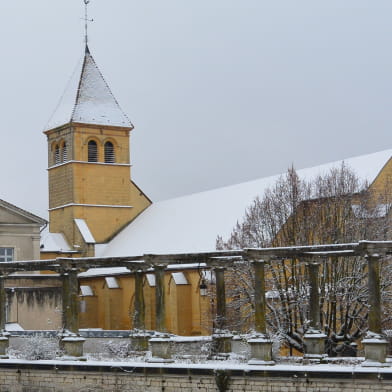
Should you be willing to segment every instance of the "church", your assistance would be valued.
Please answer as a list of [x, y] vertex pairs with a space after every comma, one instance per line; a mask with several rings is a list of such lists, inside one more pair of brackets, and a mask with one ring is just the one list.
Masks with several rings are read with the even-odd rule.
[[[58, 257], [97, 257], [138, 256], [151, 253], [182, 253], [211, 251], [215, 249], [217, 236], [229, 237], [232, 229], [256, 196], [275, 183], [279, 176], [274, 176], [154, 203], [148, 197], [132, 180], [131, 135], [134, 127], [112, 93], [86, 44], [83, 57], [44, 131], [47, 137], [49, 189], [49, 224], [41, 234], [40, 259], [54, 259]], [[133, 274], [124, 267], [91, 269], [79, 274], [80, 290], [80, 328], [125, 329], [132, 328], [131, 316], [133, 309], [135, 285]], [[167, 312], [166, 321], [169, 331], [179, 335], [199, 335], [210, 333], [212, 308], [202, 289], [213, 278], [199, 264], [186, 266], [168, 266], [165, 276]], [[372, 189], [384, 189], [392, 177], [392, 149], [348, 159], [344, 161], [362, 180], [366, 180]], [[153, 330], [155, 325], [155, 283], [153, 274], [146, 273], [143, 288], [146, 305], [145, 328]], [[298, 171], [300, 177], [310, 179], [339, 166], [342, 162], [334, 162]], [[51, 308], [50, 324], [34, 326], [41, 329], [59, 328], [60, 319]], [[39, 228], [47, 223], [40, 218], [24, 213], [24, 218], [30, 219]], [[47, 274], [45, 279], [52, 282], [52, 292], [58, 292], [59, 284]], [[11, 249], [0, 242], [0, 249]], [[39, 256], [36, 251], [29, 259]], [[17, 210], [8, 204], [7, 209]]]
[[[215, 249], [217, 235], [228, 236], [236, 222], [243, 216], [245, 209], [257, 195], [261, 195], [266, 188], [274, 184], [279, 176], [274, 176], [164, 201], [153, 203], [131, 179], [130, 143], [133, 126], [113, 95], [86, 45], [83, 60], [63, 96], [45, 131], [48, 143], [49, 201], [49, 225], [41, 239], [41, 259], [50, 259], [58, 257], [95, 257], [133, 256], [151, 253], [180, 253], [210, 251]], [[81, 303], [80, 324], [82, 328], [127, 329], [132, 328], [130, 316], [133, 309], [134, 278], [132, 273], [125, 268], [100, 268], [86, 271], [79, 274]], [[181, 335], [197, 335], [209, 333], [209, 327], [202, 322], [211, 314], [210, 304], [201, 294], [200, 287], [207, 281], [207, 276], [199, 265], [191, 265], [181, 269], [170, 265], [165, 276], [167, 312], [166, 321], [169, 331]], [[359, 178], [366, 180], [374, 187], [379, 187], [387, 182], [392, 175], [392, 149], [345, 160], [346, 164], [356, 172]], [[146, 303], [146, 329], [154, 329], [155, 319], [154, 274], [146, 274], [143, 291]], [[342, 162], [334, 162], [313, 168], [299, 170], [298, 174], [304, 178], [311, 178], [339, 166]]]

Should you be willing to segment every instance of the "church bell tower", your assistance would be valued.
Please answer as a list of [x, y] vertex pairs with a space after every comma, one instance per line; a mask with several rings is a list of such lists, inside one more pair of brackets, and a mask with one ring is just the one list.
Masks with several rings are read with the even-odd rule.
[[45, 130], [48, 143], [49, 209], [49, 229], [51, 233], [62, 233], [71, 248], [86, 256], [94, 256], [94, 244], [107, 242], [126, 225], [152, 203], [131, 179], [130, 148], [130, 136], [133, 125], [120, 107], [98, 68], [86, 44], [85, 53], [78, 69], [71, 80]]

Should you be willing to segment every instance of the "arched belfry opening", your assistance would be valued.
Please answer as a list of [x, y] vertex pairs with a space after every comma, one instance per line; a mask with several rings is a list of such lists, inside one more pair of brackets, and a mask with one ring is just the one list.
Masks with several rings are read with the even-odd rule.
[[113, 143], [109, 141], [107, 141], [104, 146], [104, 157], [105, 163], [115, 163], [115, 151]]
[[98, 147], [96, 141], [92, 140], [91, 139], [88, 143], [88, 162], [98, 162]]

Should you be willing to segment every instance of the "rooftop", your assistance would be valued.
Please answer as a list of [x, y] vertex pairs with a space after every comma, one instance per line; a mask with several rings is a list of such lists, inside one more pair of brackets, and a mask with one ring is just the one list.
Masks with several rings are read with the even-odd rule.
[[87, 46], [85, 52], [76, 68], [58, 104], [45, 129], [50, 130], [69, 123], [81, 123], [86, 124], [114, 126], [132, 128], [134, 127], [126, 115], [122, 110], [97, 66]]

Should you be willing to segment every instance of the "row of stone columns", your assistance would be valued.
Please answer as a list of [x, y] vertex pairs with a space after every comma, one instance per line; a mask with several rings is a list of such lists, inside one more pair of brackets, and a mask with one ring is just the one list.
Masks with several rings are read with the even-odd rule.
[[[378, 366], [386, 362], [388, 343], [382, 334], [381, 317], [380, 263], [380, 254], [367, 255], [368, 273], [368, 301], [369, 305], [368, 324], [368, 333], [362, 342], [365, 350], [365, 361], [362, 366]], [[248, 340], [251, 350], [251, 364], [273, 364], [272, 357], [272, 343], [266, 333], [266, 323], [265, 270], [265, 261], [252, 261], [255, 280], [255, 335]], [[318, 279], [320, 263], [313, 261], [306, 262], [309, 281], [309, 308], [310, 324], [306, 334], [304, 335], [305, 357], [319, 362], [325, 355], [325, 341], [327, 337], [322, 331], [320, 321], [320, 300]], [[225, 301], [223, 269], [215, 268], [216, 280], [217, 312], [217, 326], [220, 331], [225, 330]], [[230, 346], [226, 343], [218, 345], [219, 349], [226, 350]]]
[[[366, 256], [367, 260], [368, 274], [368, 303], [369, 307], [368, 314], [368, 333], [362, 341], [365, 352], [365, 362], [361, 365], [366, 366], [378, 366], [385, 364], [387, 355], [388, 343], [382, 333], [381, 314], [382, 316], [381, 301], [380, 278], [380, 255], [376, 254]], [[309, 286], [310, 290], [309, 301], [310, 326], [304, 337], [305, 349], [305, 356], [312, 359], [321, 359], [324, 355], [326, 335], [322, 333], [320, 322], [320, 305], [318, 281], [319, 269], [319, 263], [315, 262], [307, 263], [309, 279]]]
[[[133, 320], [133, 330], [130, 336], [137, 350], [146, 350], [149, 342], [152, 350], [152, 361], [165, 362], [170, 361], [170, 341], [165, 322], [165, 291], [164, 278], [166, 265], [154, 265], [156, 306], [156, 333], [153, 337], [145, 334], [145, 308], [143, 290], [144, 271], [135, 271], [135, 296]], [[380, 255], [367, 256], [368, 265], [369, 313], [369, 331], [363, 342], [365, 349], [366, 364], [384, 363], [387, 353], [387, 343], [381, 333]], [[84, 339], [79, 336], [79, 299], [78, 271], [75, 267], [61, 271], [62, 285], [63, 311], [63, 326], [64, 330], [61, 337], [61, 346], [66, 356], [75, 357], [82, 357]], [[255, 335], [247, 341], [251, 348], [251, 363], [258, 364], [267, 364], [272, 363], [272, 344], [266, 333], [265, 261], [252, 261], [255, 280]], [[320, 323], [320, 306], [318, 281], [319, 263], [311, 261], [307, 263], [309, 282], [309, 304], [310, 326], [304, 337], [306, 356], [315, 359], [320, 359], [324, 354], [324, 345], [326, 336], [322, 333]], [[226, 317], [226, 299], [224, 273], [226, 268], [218, 266], [212, 266], [216, 280], [216, 311], [215, 328], [213, 336], [214, 348], [217, 353], [227, 353], [231, 351], [231, 336], [227, 330]], [[0, 277], [0, 358], [5, 357], [8, 344], [8, 335], [5, 330], [6, 316], [6, 293], [4, 283], [6, 277], [3, 273]]]

